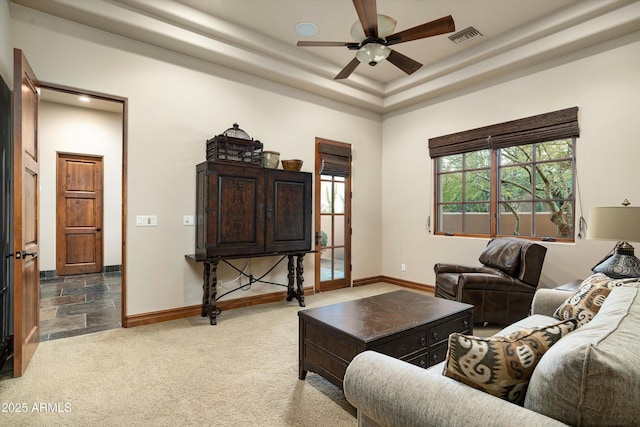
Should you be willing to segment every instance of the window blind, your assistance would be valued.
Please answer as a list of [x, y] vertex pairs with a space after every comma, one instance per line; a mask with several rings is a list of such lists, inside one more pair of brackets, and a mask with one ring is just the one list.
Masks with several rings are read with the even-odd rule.
[[323, 143], [318, 143], [318, 150], [321, 162], [320, 169], [320, 175], [327, 175], [345, 177], [349, 177], [351, 158], [351, 151], [350, 147], [346, 147]]
[[457, 154], [485, 149], [494, 149], [574, 137], [579, 137], [578, 112], [578, 106], [502, 123], [446, 135], [429, 139], [429, 154], [431, 158]]

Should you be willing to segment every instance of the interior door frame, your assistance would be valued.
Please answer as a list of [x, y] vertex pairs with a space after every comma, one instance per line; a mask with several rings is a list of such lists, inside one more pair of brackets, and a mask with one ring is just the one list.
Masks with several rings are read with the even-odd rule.
[[351, 277], [352, 264], [351, 261], [351, 240], [352, 232], [351, 209], [352, 200], [351, 179], [351, 165], [349, 157], [349, 176], [345, 178], [345, 209], [344, 216], [345, 220], [344, 229], [344, 249], [345, 253], [344, 278], [321, 282], [321, 269], [322, 249], [319, 238], [321, 231], [321, 191], [322, 181], [320, 172], [322, 167], [322, 162], [319, 150], [319, 144], [325, 144], [352, 149], [350, 144], [316, 137], [315, 160], [315, 224], [314, 231], [316, 252], [315, 257], [315, 291], [320, 292], [344, 288], [352, 286]]
[[126, 274], [127, 270], [126, 263], [127, 258], [126, 254], [127, 218], [127, 158], [128, 136], [128, 98], [84, 89], [80, 89], [68, 86], [47, 82], [40, 81], [40, 85], [42, 89], [52, 90], [78, 96], [83, 95], [87, 95], [91, 97], [108, 101], [121, 103], [123, 105], [122, 118], [122, 200], [122, 207], [121, 211], [122, 215], [121, 253], [122, 261], [121, 294], [122, 307], [121, 308], [121, 323], [123, 327], [128, 327], [127, 322], [126, 302], [127, 298], [127, 287]]

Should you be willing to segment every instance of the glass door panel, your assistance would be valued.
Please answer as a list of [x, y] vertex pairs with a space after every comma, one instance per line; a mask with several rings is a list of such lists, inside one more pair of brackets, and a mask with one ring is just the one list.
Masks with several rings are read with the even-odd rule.
[[345, 185], [343, 177], [336, 177], [325, 175], [321, 175], [321, 204], [320, 221], [321, 225], [320, 234], [320, 250], [321, 270], [320, 275], [321, 281], [329, 281], [337, 279], [341, 279], [345, 278], [344, 269], [345, 221]]
[[321, 159], [317, 159], [316, 168], [316, 189], [318, 193], [316, 197], [316, 248], [318, 252], [316, 256], [316, 291], [325, 291], [351, 286], [350, 270], [351, 266], [350, 259], [350, 232], [351, 228], [350, 219], [350, 178], [318, 173], [321, 168]]

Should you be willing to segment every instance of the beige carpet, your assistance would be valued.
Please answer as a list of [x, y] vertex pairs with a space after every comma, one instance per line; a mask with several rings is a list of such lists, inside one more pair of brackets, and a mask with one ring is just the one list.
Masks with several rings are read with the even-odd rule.
[[[0, 381], [0, 425], [23, 426], [196, 426], [356, 426], [355, 410], [346, 402], [342, 392], [317, 374], [309, 373], [305, 381], [298, 380], [298, 302], [282, 302], [227, 311], [218, 316], [218, 326], [211, 326], [206, 318], [197, 317], [126, 329], [118, 329], [41, 343], [24, 376]], [[389, 284], [374, 284], [307, 296], [307, 308], [320, 306], [400, 289]]]

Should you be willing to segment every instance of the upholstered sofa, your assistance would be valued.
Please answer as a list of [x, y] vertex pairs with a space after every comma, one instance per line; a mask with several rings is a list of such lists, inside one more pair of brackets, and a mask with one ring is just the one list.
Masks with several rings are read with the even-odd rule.
[[[446, 361], [426, 369], [371, 351], [364, 352], [355, 357], [348, 367], [344, 380], [344, 392], [347, 399], [357, 410], [358, 426], [506, 426], [531, 427], [572, 425], [579, 426], [640, 426], [640, 291], [636, 282], [621, 287], [613, 288], [591, 320], [561, 338], [544, 353], [535, 367], [529, 381], [523, 406], [511, 403], [442, 374]], [[553, 315], [572, 293], [551, 289], [539, 289], [534, 296], [531, 315], [505, 328], [496, 335], [507, 335], [515, 331], [560, 322]]]

